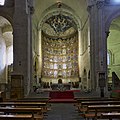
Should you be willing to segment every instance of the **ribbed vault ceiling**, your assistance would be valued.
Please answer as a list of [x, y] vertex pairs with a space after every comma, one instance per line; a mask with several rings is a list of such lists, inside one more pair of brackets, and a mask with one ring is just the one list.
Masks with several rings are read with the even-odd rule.
[[[38, 24], [44, 19], [43, 16], [45, 15], [43, 15], [47, 9], [48, 14], [49, 13], [51, 12], [52, 14], [52, 6], [56, 4], [56, 7], [58, 2], [59, 2], [64, 5], [67, 7], [65, 8], [64, 9], [66, 9], [66, 12], [70, 12], [71, 9], [71, 13], [70, 17], [74, 16], [72, 17], [76, 16], [78, 17], [77, 20], [81, 25], [81, 27], [82, 27], [87, 19], [88, 15], [87, 9], [86, 0], [58, 0], [60, 1], [56, 0], [43, 0], [45, 1], [41, 0], [36, 0], [35, 3], [35, 12], [33, 16], [35, 16], [32, 18], [36, 19], [33, 21], [38, 22]], [[63, 9], [62, 7], [61, 8]], [[57, 9], [56, 10], [57, 12]], [[54, 11], [55, 13], [55, 10]]]

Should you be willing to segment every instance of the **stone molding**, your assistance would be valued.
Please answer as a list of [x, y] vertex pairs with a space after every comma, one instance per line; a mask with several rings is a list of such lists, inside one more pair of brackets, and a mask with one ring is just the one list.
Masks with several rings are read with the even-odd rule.
[[105, 5], [105, 1], [97, 1], [96, 5], [98, 9], [102, 9]]

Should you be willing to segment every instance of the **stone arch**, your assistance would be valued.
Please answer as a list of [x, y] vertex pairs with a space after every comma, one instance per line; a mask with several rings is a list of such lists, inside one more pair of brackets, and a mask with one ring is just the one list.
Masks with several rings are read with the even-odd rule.
[[38, 28], [38, 29], [42, 29], [42, 26], [46, 20], [52, 16], [56, 15], [60, 14], [59, 13], [63, 15], [67, 15], [71, 17], [71, 18], [76, 24], [78, 29], [80, 30], [81, 28], [81, 20], [72, 8], [62, 3], [61, 4], [61, 8], [58, 8], [56, 4], [54, 4], [46, 9], [42, 14], [40, 18], [42, 18], [39, 23]]
[[105, 28], [105, 31], [108, 32], [111, 24], [112, 20], [120, 16], [120, 9], [118, 10], [117, 10], [110, 15], [106, 21], [105, 26], [106, 24]]
[[[109, 50], [107, 45], [107, 50], [106, 54], [107, 58], [107, 77], [108, 81], [107, 79], [108, 85], [108, 89], [111, 84], [112, 74], [113, 68], [111, 67], [114, 63], [114, 67], [116, 63], [115, 62], [115, 58], [116, 60], [115, 54], [116, 54], [113, 49], [109, 48]], [[113, 23], [116, 18], [117, 20], [119, 16], [120, 18], [120, 8], [111, 13], [107, 19], [106, 18], [105, 26], [105, 30], [107, 34], [108, 32], [107, 37], [108, 37], [110, 32], [109, 31], [112, 24], [112, 21]], [[118, 32], [120, 31], [116, 28], [120, 28], [118, 26], [114, 29], [117, 30]], [[106, 37], [106, 41], [110, 41], [107, 39]], [[114, 42], [115, 44], [115, 41]], [[110, 56], [107, 56], [108, 55]]]
[[0, 12], [0, 16], [1, 16], [5, 18], [10, 22], [11, 26], [13, 26], [13, 20], [12, 15], [11, 15], [8, 13], [4, 11], [2, 11]]
[[114, 61], [112, 60], [114, 60], [113, 56], [114, 58], [113, 53], [113, 51], [111, 49], [107, 49], [107, 54], [109, 54], [109, 65], [112, 65]]
[[0, 54], [1, 59], [0, 62], [0, 76], [1, 80], [4, 80], [1, 82], [9, 82], [10, 80], [10, 72], [12, 71], [13, 65], [13, 39], [12, 30], [13, 32], [12, 26], [10, 20], [6, 19], [8, 18], [4, 16], [7, 16], [2, 13], [4, 12], [1, 12], [0, 15], [0, 25], [1, 23], [0, 27], [1, 25], [0, 30]]
[[[60, 8], [57, 7], [57, 4], [53, 4], [52, 6], [48, 7], [48, 9], [47, 9], [42, 13], [40, 18], [39, 21], [39, 22], [36, 27], [37, 27], [37, 31], [40, 31], [39, 37], [40, 39], [39, 38], [39, 43], [42, 43], [43, 38], [45, 37], [43, 37], [44, 33], [43, 35], [45, 28], [44, 30], [44, 26], [47, 28], [49, 28], [44, 25], [47, 20], [52, 17], [59, 15], [59, 14], [65, 16], [65, 17], [69, 16], [70, 20], [73, 20], [71, 21], [75, 22], [75, 30], [74, 34], [75, 32], [74, 36], [75, 34], [77, 38], [78, 36], [78, 31], [81, 30], [81, 21], [79, 17], [78, 17], [73, 9], [66, 5], [62, 3], [60, 4], [62, 4]], [[40, 57], [38, 58], [40, 58], [42, 62], [41, 63], [40, 70], [41, 75], [43, 78], [42, 71], [42, 67], [41, 67], [43, 65], [42, 56], [43, 54], [40, 53]], [[42, 52], [41, 45], [42, 44], [39, 44], [38, 49], [40, 49]], [[54, 78], [52, 81], [53, 83], [56, 82]], [[62, 74], [60, 73], [58, 73], [58, 76]], [[79, 79], [77, 78], [74, 80], [76, 81]], [[42, 80], [44, 81], [44, 77]], [[73, 34], [68, 34], [71, 35]], [[63, 82], [65, 81], [64, 79]], [[54, 34], [53, 35], [54, 37]]]

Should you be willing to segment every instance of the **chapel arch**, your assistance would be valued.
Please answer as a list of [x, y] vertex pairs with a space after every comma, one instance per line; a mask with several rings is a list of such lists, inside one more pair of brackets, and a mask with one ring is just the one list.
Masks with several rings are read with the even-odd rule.
[[[13, 29], [12, 30], [11, 20], [9, 23], [9, 20], [2, 16], [1, 16], [0, 17], [0, 59], [1, 57], [0, 62], [0, 75], [1, 83], [9, 83], [10, 81], [10, 74], [13, 70], [13, 33], [12, 35]], [[1, 15], [3, 14], [1, 12], [0, 16]]]
[[120, 50], [119, 51], [120, 45], [119, 46], [120, 42], [119, 38], [120, 34], [120, 15], [119, 10], [117, 11], [116, 12], [111, 14], [111, 15], [108, 19], [106, 23], [106, 33], [108, 33], [107, 36], [107, 54], [106, 52], [107, 56], [107, 63], [109, 63], [108, 66], [108, 87], [112, 85], [112, 72], [115, 72], [118, 77], [120, 77], [119, 70], [120, 69], [118, 65], [120, 64], [119, 52]]
[[[38, 28], [39, 30], [39, 44], [39, 50], [41, 58], [39, 60], [40, 71], [38, 76], [42, 77], [42, 81], [57, 83], [58, 78], [62, 78], [64, 83], [79, 81], [79, 72], [80, 68], [79, 61], [79, 42], [81, 25], [80, 22], [81, 22], [79, 17], [78, 19], [78, 16], [75, 16], [74, 11], [69, 7], [68, 7], [64, 4], [60, 5], [62, 6], [61, 8], [57, 8], [55, 3], [51, 9], [49, 7], [49, 12], [46, 10], [41, 18], [43, 18], [40, 23]], [[67, 62], [69, 58], [71, 62]], [[72, 47], [69, 48], [70, 44]], [[52, 53], [47, 53], [47, 51], [50, 52]], [[46, 45], [49, 44], [48, 46]], [[56, 56], [55, 54], [56, 51]], [[48, 57], [49, 55], [49, 59]], [[49, 74], [48, 72], [49, 70]]]

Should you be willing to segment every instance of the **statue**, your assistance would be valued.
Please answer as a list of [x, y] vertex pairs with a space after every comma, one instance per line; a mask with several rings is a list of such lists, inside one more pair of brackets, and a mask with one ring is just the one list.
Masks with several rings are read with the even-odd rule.
[[64, 90], [64, 86], [62, 82], [62, 79], [59, 79], [58, 82], [58, 90], [63, 91]]

